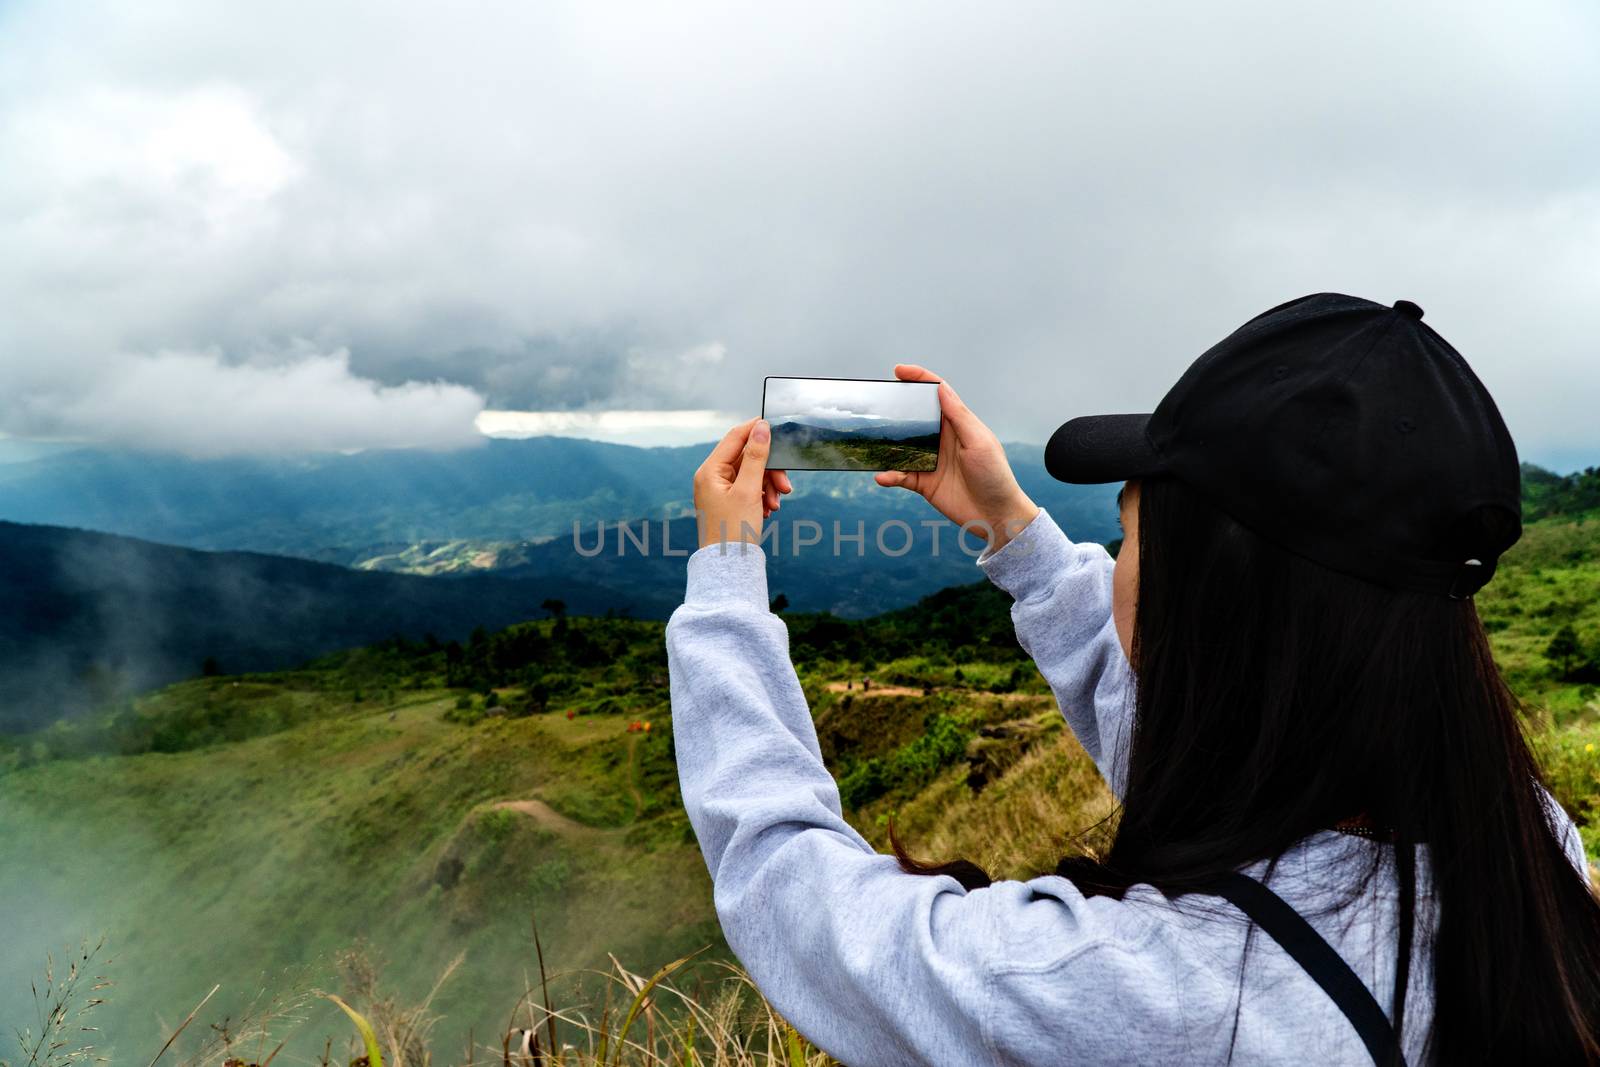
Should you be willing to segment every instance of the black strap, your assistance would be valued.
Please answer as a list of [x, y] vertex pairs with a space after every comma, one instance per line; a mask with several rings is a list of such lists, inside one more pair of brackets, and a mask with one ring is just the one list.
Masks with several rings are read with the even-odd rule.
[[1262, 883], [1242, 873], [1231, 872], [1216, 879], [1204, 891], [1225, 898], [1241, 910], [1280, 945], [1332, 999], [1356, 1029], [1378, 1067], [1405, 1067], [1404, 1055], [1393, 1027], [1378, 1001], [1334, 948], [1295, 910]]

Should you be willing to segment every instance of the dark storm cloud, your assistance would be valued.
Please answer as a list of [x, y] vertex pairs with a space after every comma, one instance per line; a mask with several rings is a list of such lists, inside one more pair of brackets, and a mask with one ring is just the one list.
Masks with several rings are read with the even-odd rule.
[[1598, 454], [1600, 196], [1600, 14], [1588, 3], [1425, 6], [977, 4], [669, 5], [217, 5], [13, 5], [0, 15], [0, 242], [0, 431], [23, 436], [89, 436], [135, 444], [256, 450], [466, 441], [476, 408], [692, 408], [754, 413], [764, 373], [881, 376], [899, 359], [938, 368], [1006, 438], [1039, 440], [1071, 413], [1148, 408], [1197, 352], [1258, 310], [1323, 288], [1420, 303], [1495, 391], [1525, 453]]

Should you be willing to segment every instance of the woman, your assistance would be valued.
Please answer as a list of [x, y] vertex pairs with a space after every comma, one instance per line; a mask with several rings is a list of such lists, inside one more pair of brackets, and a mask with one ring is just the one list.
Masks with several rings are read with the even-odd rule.
[[[878, 474], [879, 484], [916, 490], [949, 519], [990, 534], [978, 566], [1014, 597], [1013, 622], [1072, 728], [1121, 802], [1114, 842], [1102, 860], [1074, 856], [1032, 882], [993, 882], [969, 862], [928, 864], [878, 854], [845, 822], [787, 651], [785, 626], [767, 608], [763, 554], [746, 540], [790, 488], [785, 474], [765, 471], [770, 430], [755, 420], [733, 428], [695, 478], [703, 547], [688, 561], [688, 596], [668, 627], [675, 737], [684, 799], [711, 872], [726, 939], [774, 1005], [819, 1046], [847, 1063], [1600, 1063], [1600, 915], [1575, 827], [1544, 790], [1470, 599], [1520, 532], [1516, 453], [1488, 393], [1416, 308], [1321, 293], [1259, 315], [1198, 359], [1151, 415], [1073, 419], [1054, 434], [1045, 456], [1051, 474], [1075, 482], [1127, 480], [1120, 502], [1126, 544], [1114, 563], [1099, 545], [1074, 545], [1017, 485], [996, 438], [944, 383], [942, 445], [936, 472]], [[903, 380], [939, 381], [921, 367], [898, 366]]]

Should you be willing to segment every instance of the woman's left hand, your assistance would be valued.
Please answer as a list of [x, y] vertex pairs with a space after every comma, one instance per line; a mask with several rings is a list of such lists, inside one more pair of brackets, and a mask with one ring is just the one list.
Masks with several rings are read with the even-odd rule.
[[729, 540], [760, 543], [762, 521], [781, 506], [781, 496], [792, 491], [792, 485], [785, 471], [766, 469], [771, 440], [770, 426], [762, 419], [751, 419], [732, 428], [697, 471], [694, 480], [694, 500], [698, 522], [700, 547]]

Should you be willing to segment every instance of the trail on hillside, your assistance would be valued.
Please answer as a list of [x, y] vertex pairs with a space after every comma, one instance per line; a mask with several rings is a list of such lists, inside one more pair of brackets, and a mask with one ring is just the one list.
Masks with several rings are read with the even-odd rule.
[[637, 747], [638, 735], [628, 737], [628, 788], [635, 805], [634, 816], [636, 820], [641, 817], [644, 807], [644, 803], [642, 794], [638, 787]]
[[491, 807], [496, 810], [511, 810], [527, 816], [546, 828], [562, 833], [575, 835], [606, 833], [605, 828], [589, 826], [560, 813], [541, 800], [534, 799], [497, 801]]
[[[925, 695], [924, 690], [920, 688], [895, 685], [885, 685], [873, 684], [870, 689], [863, 689], [858, 685], [852, 686], [843, 682], [829, 682], [825, 687], [828, 691], [838, 693], [847, 692], [869, 699], [877, 696], [920, 697]], [[1046, 694], [1015, 692], [999, 693], [965, 689], [954, 689], [946, 687], [934, 687], [932, 693], [951, 693], [976, 697], [995, 698], [1007, 701], [1033, 700], [1043, 698]]]

